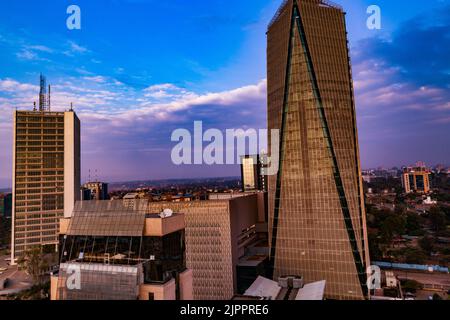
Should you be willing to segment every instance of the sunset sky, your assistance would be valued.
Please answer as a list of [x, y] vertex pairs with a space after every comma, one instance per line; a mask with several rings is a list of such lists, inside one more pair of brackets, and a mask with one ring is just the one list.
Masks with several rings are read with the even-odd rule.
[[[170, 154], [175, 143], [170, 141], [171, 132], [178, 127], [193, 130], [193, 120], [203, 120], [205, 128], [266, 128], [266, 27], [282, 0], [174, 0], [170, 1], [144, 0], [79, 0], [69, 1], [45, 0], [41, 1], [0, 1], [0, 188], [10, 187], [12, 162], [12, 117], [14, 109], [30, 110], [38, 97], [39, 72], [45, 74], [52, 85], [52, 110], [66, 110], [72, 101], [82, 124], [82, 180], [87, 179], [89, 169], [107, 182], [128, 180], [209, 177], [239, 175], [237, 166], [176, 166], [171, 163]], [[430, 165], [441, 163], [450, 164], [450, 2], [446, 0], [413, 1], [409, 0], [339, 0], [346, 12], [352, 60], [362, 164], [365, 168], [370, 167], [407, 165], [420, 160]], [[66, 26], [66, 9], [71, 3], [81, 7], [82, 30], [68, 30]], [[372, 4], [380, 5], [382, 13], [382, 30], [370, 30], [366, 27], [367, 7]]]

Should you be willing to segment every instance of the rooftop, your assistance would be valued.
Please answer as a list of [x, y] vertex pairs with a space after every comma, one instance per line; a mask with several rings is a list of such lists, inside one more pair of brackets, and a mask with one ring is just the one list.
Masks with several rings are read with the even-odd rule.
[[71, 218], [61, 220], [61, 228], [60, 233], [75, 236], [131, 236], [135, 237], [146, 236], [163, 236], [168, 234], [185, 228], [184, 215], [175, 213], [163, 215], [158, 213], [151, 213], [149, 209], [147, 200], [135, 200], [132, 206], [125, 206], [122, 200], [103, 201], [80, 201], [76, 202]]
[[[283, 1], [278, 9], [270, 22], [269, 21], [268, 29], [276, 22], [277, 22], [282, 13], [285, 9], [290, 0], [283, 0]], [[305, 1], [318, 3], [319, 5], [328, 7], [336, 9], [343, 10], [343, 7], [331, 1], [327, 0], [299, 0], [301, 1]]]
[[244, 295], [238, 295], [233, 298], [233, 300], [323, 300], [326, 282], [325, 280], [311, 283], [303, 285], [303, 278], [294, 276], [280, 277], [278, 282], [259, 276], [245, 292]]

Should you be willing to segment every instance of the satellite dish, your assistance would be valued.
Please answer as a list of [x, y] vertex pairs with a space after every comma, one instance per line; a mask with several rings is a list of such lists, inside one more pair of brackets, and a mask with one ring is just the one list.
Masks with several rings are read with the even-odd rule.
[[173, 211], [170, 209], [164, 209], [162, 213], [159, 215], [163, 218], [169, 217], [173, 215]]

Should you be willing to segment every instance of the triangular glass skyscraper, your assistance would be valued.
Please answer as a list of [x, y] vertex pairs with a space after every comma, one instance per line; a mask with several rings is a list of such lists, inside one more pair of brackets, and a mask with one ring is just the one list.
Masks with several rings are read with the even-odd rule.
[[288, 0], [283, 3], [269, 26], [267, 35], [268, 85], [268, 129], [280, 129], [279, 159], [280, 163], [278, 174], [269, 177], [269, 228], [274, 278], [285, 275], [302, 275], [306, 282], [326, 280], [326, 297], [332, 299], [363, 299], [367, 296], [366, 269], [369, 264], [366, 223], [363, 196], [353, 89], [344, 12], [340, 7], [327, 1], [315, 0]]

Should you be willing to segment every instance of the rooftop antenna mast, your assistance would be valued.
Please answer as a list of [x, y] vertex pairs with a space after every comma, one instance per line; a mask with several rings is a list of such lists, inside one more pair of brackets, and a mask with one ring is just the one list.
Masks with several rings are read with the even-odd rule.
[[46, 109], [47, 100], [46, 87], [46, 79], [41, 73], [40, 76], [40, 83], [39, 102], [39, 110], [40, 112], [44, 112]]
[[51, 92], [51, 87], [49, 84], [48, 89], [48, 94], [47, 92], [46, 77], [41, 74], [40, 75], [40, 82], [39, 103], [39, 111], [41, 112], [50, 111], [51, 102], [51, 98], [50, 94]]
[[49, 113], [51, 110], [51, 85], [48, 85], [48, 93], [47, 102], [47, 106]]

